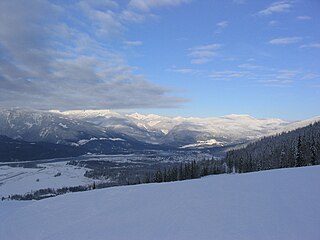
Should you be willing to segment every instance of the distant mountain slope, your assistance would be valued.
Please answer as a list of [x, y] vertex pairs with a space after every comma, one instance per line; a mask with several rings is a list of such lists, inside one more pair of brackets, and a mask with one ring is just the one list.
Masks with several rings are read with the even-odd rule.
[[142, 124], [136, 123], [133, 119], [115, 112], [108, 110], [76, 110], [72, 111], [64, 111], [66, 112], [53, 111], [62, 114], [69, 117], [74, 119], [83, 120], [94, 124], [105, 129], [124, 134], [128, 135], [140, 141], [147, 142], [145, 143], [160, 144], [161, 140], [165, 135], [161, 130], [157, 129], [153, 129], [149, 127]]
[[4, 136], [8, 137], [7, 139], [1, 138], [0, 144], [0, 148], [3, 153], [0, 156], [0, 161], [11, 161], [15, 160], [19, 161], [30, 160], [34, 160], [48, 158], [76, 156], [87, 153], [109, 154], [112, 153], [126, 153], [138, 150], [159, 149], [165, 149], [160, 146], [139, 141], [134, 138], [112, 129], [107, 129], [92, 123], [80, 119], [76, 119], [54, 112], [42, 111], [27, 109], [21, 109], [16, 108], [12, 109], [0, 109], [0, 136]]
[[83, 120], [96, 124], [102, 127], [126, 134], [138, 140], [150, 143], [163, 144], [177, 147], [190, 148], [194, 147], [197, 148], [206, 147], [227, 145], [249, 141], [268, 135], [274, 134], [289, 129], [294, 129], [298, 127], [305, 126], [319, 119], [319, 117], [309, 120], [298, 122], [290, 122], [279, 119], [260, 119], [254, 118], [248, 115], [227, 115], [222, 117], [202, 118], [169, 117], [152, 114], [146, 115], [137, 113], [131, 114], [122, 114], [107, 110], [76, 110], [72, 111], [59, 112], [59, 113], [76, 119]]
[[320, 181], [320, 166], [300, 168], [275, 170], [245, 174], [228, 174], [206, 177], [201, 179], [179, 182], [118, 187], [68, 194], [53, 198], [37, 201], [24, 202], [14, 201], [3, 201], [0, 205], [0, 235], [2, 239], [12, 239], [19, 240], [32, 239], [37, 240], [44, 239], [48, 240], [63, 239], [73, 240], [102, 239], [122, 240], [126, 239], [135, 240], [206, 240], [210, 239], [229, 240], [268, 240], [272, 239], [291, 240], [299, 240], [303, 239], [316, 240], [320, 239], [320, 189], [318, 185]]
[[[126, 148], [130, 149], [146, 147], [146, 149], [163, 147], [188, 149], [193, 148], [197, 149], [215, 147], [228, 146], [246, 142], [277, 133], [290, 129], [294, 129], [315, 121], [320, 118], [315, 118], [299, 122], [295, 122], [291, 123], [280, 119], [257, 119], [247, 115], [229, 115], [221, 117], [209, 118], [199, 118], [167, 117], [151, 114], [147, 115], [137, 114], [122, 114], [107, 110], [82, 110], [59, 112], [61, 111], [41, 111], [37, 110], [13, 108], [14, 109], [0, 109], [0, 135], [4, 135], [14, 139], [33, 142], [46, 142], [79, 146], [89, 142], [89, 145], [97, 144], [97, 151], [111, 149], [122, 149]], [[93, 146], [90, 151], [95, 150]]]
[[297, 167], [320, 164], [320, 122], [316, 122], [307, 126], [287, 132], [273, 136], [265, 137], [258, 141], [248, 144], [246, 147], [228, 152], [225, 158], [228, 164], [230, 172], [233, 168], [236, 172], [246, 172], [289, 167]]
[[17, 140], [12, 139], [5, 136], [0, 136], [0, 162], [26, 161], [43, 159], [60, 158], [66, 157], [77, 156], [84, 154], [87, 152], [85, 149], [72, 146], [42, 142], [28, 142]]
[[66, 116], [56, 113], [27, 109], [0, 109], [0, 135], [5, 135], [12, 138], [27, 141], [41, 141], [53, 143], [70, 143], [79, 141], [81, 139], [89, 139], [93, 137], [108, 137], [108, 135], [99, 127], [87, 122], [82, 121], [78, 119], [72, 119]]

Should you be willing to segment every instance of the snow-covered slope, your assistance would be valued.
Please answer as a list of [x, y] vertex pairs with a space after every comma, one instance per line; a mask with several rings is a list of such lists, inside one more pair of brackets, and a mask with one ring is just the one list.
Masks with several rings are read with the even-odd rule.
[[41, 141], [55, 143], [77, 142], [80, 139], [85, 139], [93, 137], [105, 137], [107, 136], [102, 129], [90, 123], [82, 121], [79, 119], [72, 119], [67, 116], [61, 114], [44, 111], [25, 109], [14, 108], [10, 109], [0, 109], [0, 135], [4, 135], [16, 139], [20, 139], [26, 141]]
[[16, 240], [25, 239], [42, 240], [61, 239], [76, 240], [89, 239], [102, 240], [106, 239], [119, 240], [129, 239], [134, 240], [189, 240], [206, 240], [210, 239], [229, 240], [275, 240], [299, 240], [303, 239], [314, 240], [320, 239], [320, 189], [318, 185], [320, 178], [320, 166], [277, 170], [236, 175], [223, 175], [211, 176], [200, 179], [181, 182], [118, 187], [64, 195], [54, 198], [22, 204], [6, 201], [0, 203], [0, 215], [1, 219], [0, 230], [1, 239], [12, 239]]
[[152, 114], [145, 115], [137, 113], [129, 114], [121, 114], [107, 110], [87, 110], [83, 111], [80, 110], [76, 111], [67, 111], [59, 113], [77, 119], [82, 119], [119, 132], [124, 133], [141, 141], [187, 148], [192, 147], [206, 147], [232, 144], [255, 139], [280, 131], [290, 123], [279, 119], [260, 119], [254, 118], [248, 115], [229, 115], [221, 117], [203, 118], [189, 117], [191, 118], [179, 117], [169, 117]]
[[142, 123], [136, 122], [131, 118], [124, 114], [117, 113], [109, 110], [74, 110], [72, 111], [63, 111], [65, 112], [53, 111], [55, 112], [73, 118], [73, 119], [84, 120], [91, 123], [109, 130], [130, 136], [138, 140], [143, 142], [157, 144], [161, 143], [161, 139], [166, 135], [160, 130], [155, 128], [150, 128], [149, 125], [145, 125]]
[[315, 117], [311, 118], [305, 120], [293, 122], [288, 125], [283, 129], [281, 130], [283, 131], [287, 131], [285, 132], [291, 131], [296, 129], [301, 128], [314, 123], [320, 121], [320, 116]]

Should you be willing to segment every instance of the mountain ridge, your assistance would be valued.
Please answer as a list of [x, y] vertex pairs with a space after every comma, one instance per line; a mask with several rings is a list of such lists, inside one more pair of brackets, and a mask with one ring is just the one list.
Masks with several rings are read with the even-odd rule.
[[320, 120], [320, 116], [301, 121], [291, 122], [276, 118], [255, 118], [246, 114], [231, 114], [220, 117], [211, 117], [207, 118], [193, 117], [183, 117], [179, 116], [175, 117], [162, 116], [154, 114], [126, 113], [119, 113], [108, 109], [102, 110], [74, 110], [70, 111], [48, 110], [40, 110], [16, 108], [7, 109], [3, 108], [0, 111], [0, 135], [5, 135], [11, 138], [26, 141], [41, 141], [74, 145], [81, 143], [88, 142], [92, 139], [105, 141], [109, 139], [124, 139], [130, 141], [136, 141], [142, 144], [147, 144], [163, 146], [168, 146], [176, 148], [205, 148], [215, 146], [223, 146], [236, 144], [254, 140], [267, 136], [299, 128]]

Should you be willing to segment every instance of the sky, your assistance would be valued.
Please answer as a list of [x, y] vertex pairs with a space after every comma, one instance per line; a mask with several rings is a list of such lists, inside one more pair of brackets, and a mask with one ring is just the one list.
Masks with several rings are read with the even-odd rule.
[[319, 115], [320, 91], [320, 0], [286, 0], [282, 1], [224, 0], [85, 0], [81, 1], [69, 0], [0, 0], [0, 107], [23, 107], [66, 110], [77, 109], [105, 109], [166, 115], [196, 116], [203, 117], [233, 114], [248, 114], [259, 118], [274, 117], [290, 120], [297, 120]]

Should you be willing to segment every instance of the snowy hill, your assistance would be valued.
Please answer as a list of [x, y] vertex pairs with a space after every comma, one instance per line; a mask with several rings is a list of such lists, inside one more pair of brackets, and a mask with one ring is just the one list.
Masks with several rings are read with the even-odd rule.
[[314, 240], [320, 239], [320, 189], [317, 184], [320, 180], [320, 166], [276, 170], [244, 174], [235, 174], [211, 176], [200, 179], [180, 182], [119, 187], [65, 195], [40, 201], [22, 202], [5, 201], [0, 203], [0, 215], [1, 219], [0, 232], [1, 239], [30, 239], [37, 240], [66, 239], [70, 240], [93, 239], [100, 240], [104, 239], [121, 240], [127, 239], [178, 240], [206, 240], [210, 239], [229, 240], [268, 240], [272, 239], [291, 240], [299, 240], [303, 239]]

